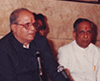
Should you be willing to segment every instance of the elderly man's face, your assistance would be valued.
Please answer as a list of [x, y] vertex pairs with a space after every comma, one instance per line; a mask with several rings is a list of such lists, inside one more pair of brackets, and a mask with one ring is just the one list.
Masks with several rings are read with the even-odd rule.
[[[36, 33], [36, 29], [35, 28], [32, 24], [36, 22], [35, 21], [33, 14], [29, 12], [24, 10], [25, 11], [22, 11], [19, 13], [19, 17], [17, 19], [18, 23], [17, 21], [18, 24], [13, 26], [14, 27], [11, 27], [14, 35], [18, 41], [24, 44], [25, 43], [29, 43], [33, 40]], [[25, 27], [25, 25], [29, 25], [29, 27]]]
[[77, 43], [80, 47], [85, 48], [90, 44], [92, 37], [92, 31], [91, 26], [89, 22], [84, 21], [78, 24], [78, 29], [76, 33], [74, 32], [73, 34], [75, 39]]

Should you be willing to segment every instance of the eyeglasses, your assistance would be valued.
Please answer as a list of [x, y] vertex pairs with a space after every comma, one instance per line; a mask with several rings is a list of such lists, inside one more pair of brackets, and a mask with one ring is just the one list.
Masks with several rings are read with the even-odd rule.
[[31, 27], [32, 26], [36, 28], [36, 31], [38, 29], [40, 25], [38, 24], [40, 23], [35, 23], [37, 22], [33, 23], [28, 23], [24, 24], [14, 23], [14, 24], [22, 26], [26, 29], [29, 30]]

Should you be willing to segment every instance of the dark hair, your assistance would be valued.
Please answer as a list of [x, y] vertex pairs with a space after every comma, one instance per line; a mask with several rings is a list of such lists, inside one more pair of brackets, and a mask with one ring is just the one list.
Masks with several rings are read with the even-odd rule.
[[[40, 13], [41, 14], [37, 14], [35, 18], [37, 21], [39, 18], [39, 21], [40, 19], [43, 25], [41, 28], [41, 29], [46, 30], [46, 25], [45, 20], [45, 16]], [[35, 17], [35, 14], [34, 15]]]
[[78, 28], [78, 24], [84, 21], [89, 22], [91, 26], [92, 30], [93, 28], [93, 23], [89, 20], [85, 18], [78, 18], [74, 23], [73, 27], [74, 29], [75, 34], [76, 33]]
[[25, 10], [30, 12], [28, 9], [24, 8], [19, 8], [15, 10], [11, 13], [10, 18], [10, 25], [14, 23], [17, 23], [16, 19], [18, 18], [20, 12]]
[[35, 21], [36, 19], [37, 14], [35, 12], [31, 13], [34, 15]]

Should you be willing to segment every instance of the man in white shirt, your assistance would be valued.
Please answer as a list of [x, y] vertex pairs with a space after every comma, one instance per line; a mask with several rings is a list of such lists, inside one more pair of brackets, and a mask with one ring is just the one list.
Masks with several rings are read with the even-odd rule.
[[68, 69], [73, 80], [74, 81], [100, 81], [100, 70], [99, 72], [100, 68], [100, 48], [91, 43], [93, 32], [93, 23], [87, 19], [82, 18], [78, 18], [75, 22], [74, 24], [74, 28], [73, 35], [75, 40], [70, 43], [59, 48], [58, 53], [58, 61], [61, 66], [64, 66], [65, 69]]

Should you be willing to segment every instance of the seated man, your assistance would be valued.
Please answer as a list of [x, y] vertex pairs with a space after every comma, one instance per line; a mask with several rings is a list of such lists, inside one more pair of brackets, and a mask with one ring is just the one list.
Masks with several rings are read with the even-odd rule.
[[60, 65], [64, 66], [64, 68], [68, 69], [73, 80], [76, 81], [100, 81], [100, 65], [99, 67], [100, 63], [100, 48], [91, 43], [93, 31], [93, 23], [87, 19], [81, 18], [80, 18], [76, 20], [74, 24], [74, 28], [73, 35], [75, 40], [70, 43], [59, 48], [58, 53], [58, 61]]
[[[43, 65], [49, 76], [51, 80], [52, 81], [71, 81], [69, 80], [65, 80], [65, 79], [62, 74], [57, 72], [58, 63], [55, 60], [51, 50], [48, 44], [47, 39], [43, 36], [36, 34], [36, 30], [38, 27], [38, 26], [32, 13], [28, 10], [24, 8], [20, 8], [13, 11], [10, 16], [10, 24], [11, 32], [5, 36], [5, 37], [0, 40], [0, 81], [41, 81], [42, 78], [41, 78], [39, 74], [41, 73], [40, 70], [39, 58], [41, 57], [41, 59], [43, 63]], [[40, 56], [36, 55], [40, 53]]]

